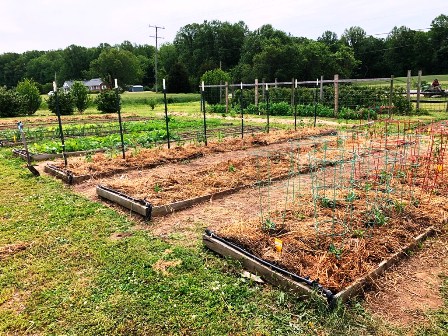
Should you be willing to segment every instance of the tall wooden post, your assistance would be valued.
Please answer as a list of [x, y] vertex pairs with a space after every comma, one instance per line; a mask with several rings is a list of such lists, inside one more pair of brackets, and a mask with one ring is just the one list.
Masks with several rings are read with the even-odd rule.
[[407, 101], [410, 102], [411, 100], [410, 96], [411, 84], [411, 70], [408, 70], [407, 73]]
[[322, 74], [320, 81], [320, 102], [324, 101], [323, 100], [323, 83], [324, 77]]
[[418, 73], [417, 93], [417, 95], [416, 110], [419, 111], [420, 109], [420, 105], [421, 87], [421, 82], [422, 70], [419, 70]]
[[338, 114], [338, 112], [339, 106], [338, 108], [339, 96], [339, 82], [338, 84], [339, 79], [339, 75], [335, 73], [334, 78], [334, 114], [335, 118]]
[[393, 85], [394, 83], [394, 75], [391, 76], [390, 85], [389, 99], [389, 103], [388, 110], [389, 118], [391, 118], [392, 110], [393, 99], [394, 89]]
[[258, 82], [258, 78], [256, 78], [255, 81], [254, 96], [255, 96], [254, 101], [255, 106], [258, 106], [259, 95], [258, 91], [258, 87], [259, 83]]
[[229, 112], [229, 86], [228, 82], [225, 82], [225, 98], [226, 110], [226, 114], [230, 113]]

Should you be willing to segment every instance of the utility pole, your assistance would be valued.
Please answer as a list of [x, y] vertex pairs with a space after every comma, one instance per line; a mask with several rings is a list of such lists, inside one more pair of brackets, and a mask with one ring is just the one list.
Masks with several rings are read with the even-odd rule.
[[158, 29], [165, 29], [164, 27], [153, 25], [149, 25], [150, 28], [155, 28], [155, 36], [153, 35], [148, 36], [150, 37], [154, 37], [155, 39], [155, 48], [156, 46], [155, 55], [155, 91], [157, 94], [158, 90], [158, 70], [157, 66], [158, 54], [158, 39], [162, 39], [162, 37], [159, 37], [158, 34]]

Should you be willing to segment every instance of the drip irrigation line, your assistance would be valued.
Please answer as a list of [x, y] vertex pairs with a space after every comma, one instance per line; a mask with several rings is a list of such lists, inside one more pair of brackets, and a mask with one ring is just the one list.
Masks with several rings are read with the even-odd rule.
[[332, 291], [319, 284], [319, 280], [312, 280], [308, 277], [302, 277], [297, 275], [271, 263], [252, 254], [246, 250], [227, 240], [218, 236], [209, 229], [205, 229], [205, 234], [211, 238], [213, 238], [231, 247], [241, 253], [245, 255], [281, 274], [289, 277], [293, 280], [299, 282], [304, 283], [313, 289], [315, 289], [324, 295], [329, 303], [331, 303], [336, 295]]

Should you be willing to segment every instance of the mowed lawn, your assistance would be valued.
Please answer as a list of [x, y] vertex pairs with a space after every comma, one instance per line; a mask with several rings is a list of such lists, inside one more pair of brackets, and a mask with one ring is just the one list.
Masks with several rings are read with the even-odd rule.
[[[35, 178], [24, 166], [23, 161], [13, 158], [8, 149], [0, 149], [0, 334], [9, 335], [327, 335], [406, 335], [412, 329], [396, 329], [375, 320], [363, 310], [362, 302], [338, 307], [332, 312], [316, 300], [302, 301], [285, 292], [267, 285], [259, 285], [241, 277], [241, 267], [236, 262], [219, 257], [202, 246], [200, 234], [204, 228], [198, 227], [197, 241], [193, 244], [180, 235], [164, 240], [136, 227], [131, 220], [102, 205], [76, 195], [59, 181], [46, 176]], [[433, 324], [417, 330], [418, 334], [447, 334], [447, 305], [430, 317]]]

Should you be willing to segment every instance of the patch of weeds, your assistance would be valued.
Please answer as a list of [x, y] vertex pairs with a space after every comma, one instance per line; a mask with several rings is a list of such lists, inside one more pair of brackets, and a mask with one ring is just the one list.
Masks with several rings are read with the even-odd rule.
[[235, 172], [236, 170], [235, 166], [232, 164], [230, 164], [228, 168], [228, 171], [231, 172]]
[[156, 183], [153, 188], [154, 192], [158, 193], [162, 191], [162, 187], [157, 183]]

